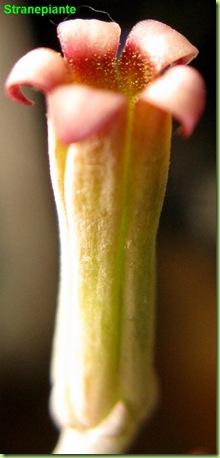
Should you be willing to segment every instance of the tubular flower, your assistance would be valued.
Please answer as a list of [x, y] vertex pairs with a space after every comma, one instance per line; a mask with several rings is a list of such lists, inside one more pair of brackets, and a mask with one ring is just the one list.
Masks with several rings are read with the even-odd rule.
[[180, 122], [182, 135], [186, 137], [191, 134], [203, 110], [205, 95], [203, 80], [196, 70], [186, 66], [199, 52], [183, 36], [168, 26], [153, 20], [145, 20], [137, 24], [129, 34], [122, 53], [117, 57], [120, 34], [120, 27], [115, 23], [79, 19], [63, 22], [58, 27], [58, 34], [64, 57], [52, 50], [41, 48], [31, 51], [18, 61], [12, 70], [6, 83], [6, 91], [11, 98], [28, 105], [32, 103], [21, 91], [21, 85], [31, 86], [44, 92], [47, 100], [50, 169], [59, 222], [61, 251], [60, 287], [52, 363], [52, 381], [51, 412], [62, 433], [55, 453], [117, 453], [124, 450], [135, 432], [140, 421], [151, 413], [157, 397], [157, 386], [153, 363], [154, 315], [155, 240], [167, 179], [169, 162], [172, 115]]

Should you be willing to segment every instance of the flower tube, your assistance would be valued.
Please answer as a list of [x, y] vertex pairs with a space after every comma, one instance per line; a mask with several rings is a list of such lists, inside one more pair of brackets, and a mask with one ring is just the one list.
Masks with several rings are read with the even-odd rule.
[[115, 23], [77, 19], [63, 22], [57, 27], [63, 55], [45, 48], [35, 49], [19, 60], [12, 70], [6, 83], [6, 92], [11, 98], [28, 105], [32, 103], [20, 89], [25, 84], [45, 92], [47, 103], [50, 172], [57, 210], [60, 236], [60, 285], [52, 361], [52, 381], [51, 412], [62, 433], [54, 453], [119, 453], [127, 447], [142, 420], [150, 415], [157, 399], [157, 382], [155, 374], [153, 356], [155, 317], [155, 250], [157, 230], [166, 187], [170, 156], [170, 145], [172, 125], [172, 115], [180, 122], [182, 135], [187, 138], [192, 132], [204, 109], [205, 91], [203, 80], [196, 70], [186, 66], [199, 52], [180, 34], [164, 24], [153, 20], [142, 21], [133, 28], [128, 37], [122, 55], [116, 58], [120, 36], [120, 27]]

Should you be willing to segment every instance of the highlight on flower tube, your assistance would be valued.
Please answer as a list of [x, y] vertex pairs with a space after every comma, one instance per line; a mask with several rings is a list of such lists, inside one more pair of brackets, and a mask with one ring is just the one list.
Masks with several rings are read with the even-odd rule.
[[150, 415], [157, 401], [157, 379], [155, 373], [153, 353], [155, 326], [155, 248], [158, 225], [166, 187], [170, 156], [172, 115], [180, 122], [182, 135], [186, 137], [192, 133], [203, 111], [205, 102], [205, 86], [202, 78], [196, 70], [186, 66], [199, 52], [186, 38], [168, 26], [157, 21], [147, 20], [138, 23], [130, 32], [121, 55], [116, 57], [121, 33], [118, 24], [92, 20], [75, 19], [63, 22], [57, 28], [63, 56], [51, 50], [39, 48], [28, 53], [16, 63], [6, 82], [6, 93], [13, 99], [25, 104], [31, 103], [22, 92], [22, 87], [26, 85], [43, 91], [46, 95], [48, 128], [50, 171], [59, 222], [61, 266], [58, 305], [52, 362], [52, 392], [50, 405], [53, 418], [61, 430], [60, 439], [54, 453], [119, 453], [127, 447], [142, 420]]

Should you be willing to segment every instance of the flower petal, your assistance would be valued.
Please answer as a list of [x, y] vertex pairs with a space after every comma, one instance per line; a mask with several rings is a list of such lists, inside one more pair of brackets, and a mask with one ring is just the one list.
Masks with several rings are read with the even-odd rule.
[[101, 57], [107, 55], [110, 59], [114, 58], [118, 48], [120, 33], [120, 29], [119, 25], [113, 22], [107, 22], [96, 20], [89, 20], [75, 19], [73, 20], [65, 21], [60, 23], [57, 30], [59, 39], [61, 43], [62, 49], [64, 54], [67, 59], [81, 60], [85, 57], [91, 58], [96, 54]]
[[59, 24], [57, 31], [64, 55], [73, 72], [73, 81], [78, 83], [93, 84], [97, 87], [107, 87], [113, 89], [113, 84], [111, 87], [111, 80], [114, 80], [114, 71], [113, 62], [118, 49], [120, 34], [120, 28], [118, 24], [112, 22], [110, 23], [97, 20], [90, 20], [74, 19], [76, 20], [65, 21]]
[[152, 104], [172, 114], [181, 124], [181, 133], [185, 138], [191, 135], [204, 109], [205, 103], [205, 87], [203, 79], [197, 71], [191, 67], [177, 66], [170, 69], [163, 75], [145, 89], [140, 96], [140, 102], [144, 101]]
[[198, 50], [182, 35], [170, 27], [160, 22], [153, 20], [144, 20], [135, 25], [128, 36], [126, 41], [124, 50], [122, 54], [120, 66], [122, 78], [128, 81], [132, 78], [133, 84], [137, 81], [137, 86], [136, 90], [142, 90], [150, 82], [154, 79], [156, 75], [170, 66], [176, 64], [187, 64], [198, 54]]
[[72, 84], [59, 87], [49, 94], [48, 99], [49, 117], [54, 124], [56, 133], [63, 144], [68, 144], [83, 140], [88, 137], [96, 134], [108, 124], [118, 111], [125, 111], [125, 99], [123, 95], [109, 91], [94, 89], [79, 85]]
[[60, 54], [48, 48], [38, 48], [29, 52], [18, 61], [14, 66], [6, 82], [5, 90], [8, 96], [16, 101], [26, 105], [30, 105], [34, 103], [24, 95], [21, 90], [21, 86], [24, 85], [33, 87], [45, 93], [46, 93], [58, 85], [68, 81], [68, 71], [65, 63]]

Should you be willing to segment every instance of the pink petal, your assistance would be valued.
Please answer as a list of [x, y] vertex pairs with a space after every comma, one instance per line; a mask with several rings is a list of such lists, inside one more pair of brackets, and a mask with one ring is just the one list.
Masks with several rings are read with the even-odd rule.
[[69, 85], [61, 86], [53, 91], [48, 96], [48, 109], [49, 117], [54, 125], [58, 137], [62, 143], [67, 144], [80, 141], [97, 134], [110, 122], [114, 119], [117, 113], [125, 114], [125, 99], [123, 95], [109, 91], [93, 89], [88, 87], [73, 84]]
[[145, 20], [135, 25], [128, 36], [122, 56], [121, 61], [121, 73], [128, 79], [133, 73], [133, 80], [140, 80], [138, 84], [138, 89], [142, 90], [157, 74], [165, 69], [169, 66], [176, 64], [187, 64], [198, 54], [198, 50], [182, 35], [170, 27], [160, 22], [153, 20]]
[[101, 57], [108, 55], [110, 59], [114, 58], [118, 48], [120, 33], [120, 28], [118, 24], [111, 22], [105, 22], [97, 20], [89, 20], [75, 19], [73, 20], [65, 21], [59, 24], [57, 31], [64, 55], [68, 59], [80, 60], [84, 57], [92, 57], [96, 54]]
[[29, 52], [16, 63], [10, 73], [5, 86], [6, 94], [11, 98], [21, 103], [28, 105], [34, 103], [24, 95], [21, 90], [21, 86], [24, 85], [33, 87], [45, 93], [46, 93], [58, 85], [62, 84], [68, 80], [68, 71], [65, 63], [60, 54], [48, 48], [38, 48]]
[[185, 137], [190, 136], [194, 129], [204, 109], [205, 103], [205, 85], [203, 80], [199, 73], [194, 69], [190, 67], [181, 66], [177, 66], [170, 69], [162, 76], [149, 85], [142, 93], [140, 97], [140, 102], [144, 101], [152, 104], [172, 114], [181, 124], [181, 134]]
[[64, 55], [72, 69], [74, 82], [83, 83], [102, 87], [111, 89], [111, 79], [114, 79], [114, 75], [113, 62], [118, 48], [120, 36], [120, 28], [117, 23], [109, 22], [105, 22], [97, 20], [89, 20], [75, 19], [60, 23], [58, 27], [58, 37], [60, 41]]

